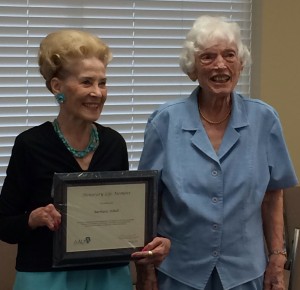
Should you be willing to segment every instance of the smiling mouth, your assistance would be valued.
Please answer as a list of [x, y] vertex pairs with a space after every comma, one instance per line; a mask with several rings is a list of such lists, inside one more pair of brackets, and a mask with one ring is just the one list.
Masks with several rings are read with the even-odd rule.
[[95, 103], [85, 103], [84, 106], [88, 108], [94, 109], [99, 107], [99, 104]]
[[225, 83], [229, 81], [230, 80], [230, 76], [228, 75], [216, 75], [210, 78], [210, 80], [214, 82], [223, 83]]

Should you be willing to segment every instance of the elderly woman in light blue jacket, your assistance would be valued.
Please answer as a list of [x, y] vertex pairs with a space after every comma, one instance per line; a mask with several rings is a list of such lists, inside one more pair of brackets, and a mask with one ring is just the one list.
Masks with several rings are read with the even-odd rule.
[[[192, 80], [199, 83], [189, 97], [162, 105], [149, 119], [146, 129], [144, 147], [139, 166], [140, 169], [156, 169], [160, 171], [159, 188], [162, 208], [158, 228], [159, 235], [170, 239], [172, 243], [170, 254], [157, 269], [158, 290], [205, 290], [284, 290], [283, 269], [286, 259], [283, 236], [283, 189], [297, 184], [297, 180], [288, 152], [277, 112], [269, 105], [259, 100], [247, 98], [234, 91], [242, 70], [250, 61], [250, 53], [241, 40], [240, 29], [236, 23], [228, 22], [222, 18], [203, 16], [196, 20], [185, 41], [180, 60], [181, 68]], [[266, 253], [264, 239], [268, 248]]]

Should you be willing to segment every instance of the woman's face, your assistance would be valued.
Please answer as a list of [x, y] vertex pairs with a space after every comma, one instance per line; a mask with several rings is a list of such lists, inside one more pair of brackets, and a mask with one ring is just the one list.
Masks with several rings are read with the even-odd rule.
[[61, 104], [60, 113], [61, 114], [70, 119], [91, 122], [98, 120], [102, 111], [105, 102], [107, 97], [106, 76], [106, 67], [98, 58], [93, 57], [74, 62], [68, 69], [70, 73], [67, 77], [62, 80], [57, 80], [59, 85], [59, 92], [64, 93], [65, 97], [65, 101]]
[[206, 48], [200, 52], [196, 52], [195, 55], [196, 73], [199, 83], [203, 90], [203, 93], [219, 96], [229, 96], [234, 89], [238, 81], [241, 72], [243, 67], [237, 53], [237, 48], [235, 44], [230, 44], [226, 42], [221, 42]]

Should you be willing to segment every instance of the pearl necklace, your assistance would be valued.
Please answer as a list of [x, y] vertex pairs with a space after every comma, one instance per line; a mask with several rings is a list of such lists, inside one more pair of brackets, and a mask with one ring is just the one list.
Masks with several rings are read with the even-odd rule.
[[72, 153], [74, 157], [81, 158], [85, 157], [88, 154], [96, 150], [99, 144], [99, 137], [98, 132], [95, 126], [93, 124], [90, 136], [89, 144], [87, 146], [84, 150], [78, 150], [72, 147], [65, 138], [63, 134], [60, 129], [57, 119], [56, 118], [53, 122], [53, 127], [58, 136], [66, 147]]
[[199, 107], [199, 112], [201, 116], [204, 120], [210, 124], [215, 125], [221, 124], [222, 123], [229, 117], [231, 113], [231, 109], [229, 109], [229, 110], [225, 117], [219, 121], [214, 121], [210, 120], [203, 115]]

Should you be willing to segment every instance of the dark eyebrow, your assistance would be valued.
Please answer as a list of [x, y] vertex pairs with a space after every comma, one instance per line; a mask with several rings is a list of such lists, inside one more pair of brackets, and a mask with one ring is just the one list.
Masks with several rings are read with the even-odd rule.
[[[81, 76], [80, 79], [91, 80], [95, 80], [95, 78], [94, 77], [86, 76]], [[98, 81], [104, 82], [107, 82], [107, 78], [102, 78]]]

